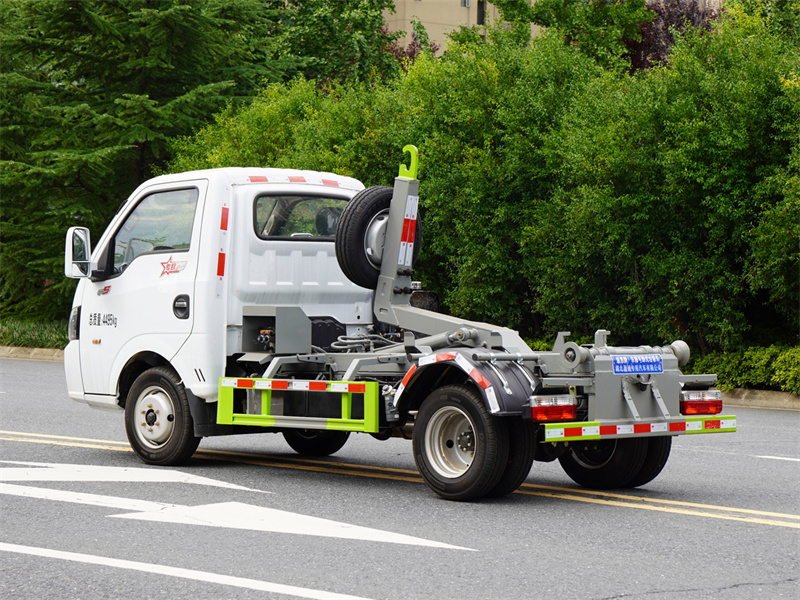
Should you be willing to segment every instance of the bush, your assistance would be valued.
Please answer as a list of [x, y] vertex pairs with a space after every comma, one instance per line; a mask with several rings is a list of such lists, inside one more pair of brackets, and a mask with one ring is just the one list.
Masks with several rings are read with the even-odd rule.
[[746, 388], [779, 390], [800, 395], [800, 348], [773, 345], [768, 347], [752, 347], [741, 351], [726, 353], [711, 353], [694, 358], [688, 366], [685, 372], [700, 373], [716, 373], [718, 377], [718, 388], [725, 390], [736, 388]]
[[56, 348], [61, 349], [65, 348], [68, 342], [68, 320], [50, 321], [26, 321], [11, 319], [3, 319], [0, 323], [0, 345], [7, 346], [41, 348]]

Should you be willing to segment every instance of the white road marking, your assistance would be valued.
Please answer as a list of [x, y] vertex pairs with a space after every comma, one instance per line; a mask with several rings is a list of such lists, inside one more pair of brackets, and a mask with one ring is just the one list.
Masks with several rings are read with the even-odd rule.
[[[0, 494], [89, 505], [131, 512], [130, 514], [116, 514], [111, 517], [157, 522], [269, 532], [410, 545], [457, 550], [475, 550], [407, 535], [279, 510], [236, 502], [217, 503], [191, 507], [183, 505], [14, 484], [10, 481], [118, 481], [181, 482], [226, 487], [232, 485], [171, 470], [133, 468], [97, 467], [78, 465], [48, 465], [44, 468], [0, 468]], [[35, 463], [5, 463], [30, 465]], [[236, 489], [248, 490], [236, 485]]]
[[771, 459], [776, 460], [782, 460], [789, 461], [800, 462], [800, 459], [796, 458], [785, 457], [771, 456], [757, 456], [757, 458]]
[[224, 575], [151, 563], [146, 563], [78, 553], [4, 543], [0, 543], [0, 551], [10, 552], [35, 556], [138, 571], [222, 585], [281, 594], [307, 599], [322, 600], [367, 600], [366, 598], [263, 581]]
[[270, 493], [182, 472], [178, 470], [169, 468], [114, 467], [87, 465], [6, 461], [0, 461], [0, 464], [23, 465], [32, 468], [18, 468], [0, 467], [0, 481], [30, 481], [109, 482], [184, 483], [263, 493]]
[[131, 514], [112, 515], [119, 518], [197, 525], [279, 533], [412, 545], [457, 550], [474, 550], [383, 530], [375, 529], [274, 509], [233, 502], [226, 502], [193, 507], [175, 506], [157, 510]]
[[176, 506], [177, 505], [142, 500], [76, 492], [3, 483], [0, 487], [0, 494], [48, 500], [59, 501], [111, 508], [116, 510], [139, 511], [146, 512], [157, 511]]

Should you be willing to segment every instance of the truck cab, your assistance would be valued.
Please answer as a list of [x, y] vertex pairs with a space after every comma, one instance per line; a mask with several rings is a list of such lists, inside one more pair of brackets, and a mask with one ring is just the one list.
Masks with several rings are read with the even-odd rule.
[[[328, 173], [283, 169], [249, 168], [225, 168], [161, 176], [144, 183], [125, 201], [92, 252], [88, 230], [73, 227], [67, 235], [66, 276], [80, 278], [70, 320], [70, 341], [64, 353], [70, 398], [97, 408], [123, 410], [129, 388], [140, 373], [154, 366], [169, 366], [192, 396], [207, 403], [217, 400], [219, 379], [245, 354], [275, 351], [310, 352], [313, 346], [326, 347], [340, 335], [363, 333], [372, 321], [372, 291], [350, 283], [338, 266], [333, 247], [337, 222], [347, 202], [364, 186], [357, 180]], [[303, 333], [290, 333], [289, 314], [294, 314]], [[287, 324], [275, 331], [275, 311], [282, 312]]]

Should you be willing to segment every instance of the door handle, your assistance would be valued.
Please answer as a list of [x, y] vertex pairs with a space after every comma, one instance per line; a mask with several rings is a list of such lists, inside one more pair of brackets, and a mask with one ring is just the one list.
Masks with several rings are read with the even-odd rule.
[[183, 294], [176, 297], [173, 302], [173, 311], [175, 315], [178, 319], [188, 319], [190, 315], [190, 299], [188, 295]]

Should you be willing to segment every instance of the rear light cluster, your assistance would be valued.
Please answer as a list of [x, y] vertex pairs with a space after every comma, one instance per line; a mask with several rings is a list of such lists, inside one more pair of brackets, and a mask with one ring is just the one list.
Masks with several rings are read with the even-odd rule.
[[699, 390], [695, 391], [683, 391], [681, 394], [680, 411], [682, 415], [693, 415], [718, 414], [722, 412], [723, 405], [722, 400], [722, 393], [718, 390]]
[[574, 396], [568, 395], [551, 395], [531, 396], [529, 399], [531, 407], [531, 411], [532, 419], [536, 421], [565, 421], [574, 420], [577, 415], [577, 407], [578, 399]]

